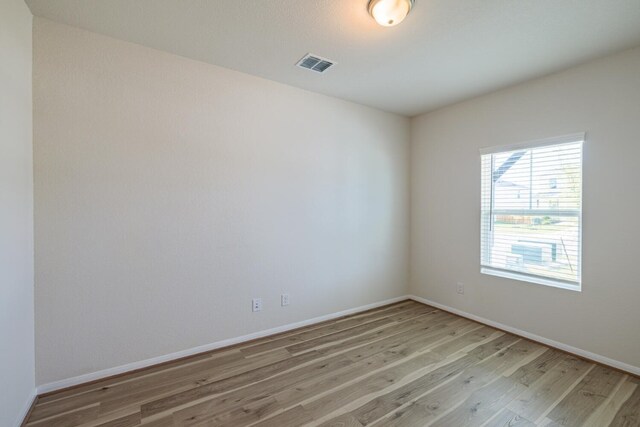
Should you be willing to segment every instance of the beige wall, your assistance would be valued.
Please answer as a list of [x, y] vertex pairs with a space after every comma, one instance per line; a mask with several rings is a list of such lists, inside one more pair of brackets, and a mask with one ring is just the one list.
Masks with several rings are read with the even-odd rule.
[[32, 15], [22, 0], [3, 0], [0, 4], [0, 259], [0, 385], [0, 426], [18, 426], [35, 391], [34, 372], [33, 250], [33, 181], [32, 134]]
[[[36, 18], [34, 32], [34, 131], [36, 207], [36, 348], [38, 384], [64, 379], [403, 295], [408, 285], [408, 119]], [[251, 297], [264, 298], [264, 312], [254, 314], [250, 311]], [[280, 294], [285, 291], [291, 294], [291, 306], [280, 308]]]
[[[412, 120], [411, 180], [411, 292], [421, 297], [572, 346], [640, 367], [640, 283], [637, 272], [640, 229], [638, 222], [640, 186], [640, 49], [635, 49], [553, 75], [417, 117]], [[584, 149], [583, 266], [583, 289], [581, 293], [493, 277], [480, 274], [480, 163], [479, 148], [530, 140], [586, 131], [587, 139]], [[465, 283], [465, 295], [456, 294], [457, 281]]]

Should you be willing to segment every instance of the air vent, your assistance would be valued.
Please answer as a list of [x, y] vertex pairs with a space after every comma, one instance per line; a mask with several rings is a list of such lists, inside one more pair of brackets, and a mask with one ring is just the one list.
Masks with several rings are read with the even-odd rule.
[[296, 65], [302, 68], [308, 69], [319, 73], [323, 73], [335, 64], [335, 62], [312, 54], [306, 54]]

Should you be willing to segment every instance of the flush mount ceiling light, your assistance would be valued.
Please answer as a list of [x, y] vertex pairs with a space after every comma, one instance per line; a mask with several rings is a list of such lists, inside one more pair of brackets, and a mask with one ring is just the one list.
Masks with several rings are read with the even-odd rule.
[[371, 16], [382, 26], [393, 26], [401, 23], [411, 10], [414, 4], [414, 0], [370, 0], [368, 6], [368, 10]]

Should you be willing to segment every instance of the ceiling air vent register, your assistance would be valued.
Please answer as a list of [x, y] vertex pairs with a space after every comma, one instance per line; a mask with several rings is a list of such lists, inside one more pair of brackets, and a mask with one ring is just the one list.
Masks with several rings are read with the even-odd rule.
[[324, 73], [326, 71], [335, 64], [335, 62], [319, 56], [311, 54], [307, 54], [295, 64], [299, 67], [320, 73]]

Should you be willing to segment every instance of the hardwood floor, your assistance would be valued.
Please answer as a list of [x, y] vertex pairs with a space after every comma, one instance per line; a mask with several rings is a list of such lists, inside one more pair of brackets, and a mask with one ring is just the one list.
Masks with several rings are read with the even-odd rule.
[[405, 301], [396, 304], [182, 360], [40, 397], [27, 421], [27, 426], [262, 426], [445, 426], [449, 427], [476, 426], [640, 426], [640, 380], [615, 370], [601, 366], [413, 301]]

